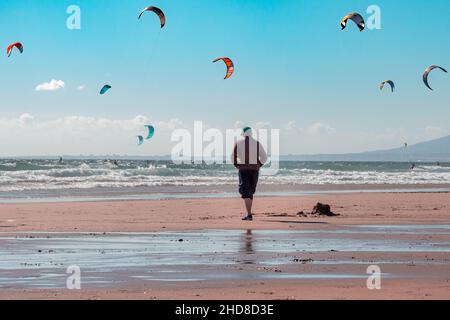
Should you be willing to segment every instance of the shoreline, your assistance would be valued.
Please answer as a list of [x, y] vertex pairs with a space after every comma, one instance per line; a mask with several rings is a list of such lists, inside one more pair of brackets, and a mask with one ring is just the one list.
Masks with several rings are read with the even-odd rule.
[[[117, 190], [110, 190], [102, 192], [97, 192], [90, 193], [84, 190], [79, 190], [73, 195], [63, 195], [59, 196], [49, 195], [22, 196], [20, 197], [5, 197], [0, 194], [0, 204], [41, 203], [60, 203], [93, 202], [136, 201], [180, 200], [199, 199], [208, 199], [212, 200], [216, 199], [235, 198], [239, 196], [234, 187], [228, 186], [216, 186], [212, 189], [203, 189], [203, 186], [199, 188], [193, 189], [182, 187], [161, 187], [160, 193], [156, 188], [151, 188], [148, 192], [144, 191], [136, 192]], [[399, 184], [392, 185], [386, 184], [368, 184], [364, 185], [356, 184], [328, 185], [263, 185], [258, 187], [257, 197], [261, 198], [274, 197], [295, 197], [321, 195], [371, 193], [450, 193], [450, 184], [422, 184], [418, 185], [412, 184], [407, 184], [403, 185]]]

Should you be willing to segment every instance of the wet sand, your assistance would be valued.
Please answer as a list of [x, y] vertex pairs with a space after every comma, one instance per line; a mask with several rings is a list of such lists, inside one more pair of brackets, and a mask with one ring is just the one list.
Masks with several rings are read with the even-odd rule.
[[15, 300], [19, 299], [36, 300], [102, 300], [106, 299], [115, 300], [242, 300], [388, 300], [449, 300], [450, 283], [448, 279], [420, 279], [392, 280], [383, 282], [381, 290], [369, 290], [361, 284], [361, 280], [350, 279], [338, 280], [299, 280], [295, 281], [290, 280], [262, 281], [250, 281], [246, 280], [234, 281], [206, 281], [193, 283], [179, 283], [175, 284], [159, 283], [104, 290], [93, 289], [71, 290], [4, 290], [0, 292], [0, 299]]
[[[448, 193], [354, 193], [348, 194], [257, 198], [255, 205], [255, 221], [245, 223], [239, 220], [243, 210], [241, 199], [196, 199], [153, 201], [127, 201], [60, 203], [0, 204], [0, 244], [3, 255], [12, 259], [9, 263], [0, 261], [0, 299], [109, 299], [380, 299], [450, 299], [450, 198]], [[92, 263], [86, 272], [93, 279], [106, 278], [108, 283], [87, 281], [81, 290], [74, 291], [63, 288], [63, 282], [50, 281], [47, 288], [32, 281], [44, 273], [65, 279], [65, 265], [77, 254], [86, 259], [85, 263]], [[336, 217], [299, 217], [295, 214], [300, 211], [310, 211], [317, 201], [331, 204], [334, 212], [341, 214]], [[366, 286], [366, 267], [376, 264], [382, 267], [382, 290], [368, 290]], [[152, 238], [160, 239], [167, 238], [161, 252], [153, 252]], [[78, 238], [89, 245], [85, 247], [71, 246]], [[217, 245], [205, 249], [203, 243], [208, 242]], [[131, 247], [123, 248], [113, 243], [122, 245], [130, 241]], [[27, 261], [41, 266], [26, 265], [16, 266]], [[106, 271], [94, 267], [106, 263]], [[118, 268], [126, 260], [136, 268], [129, 265]], [[23, 286], [18, 282], [10, 279], [23, 279]], [[167, 261], [155, 261], [163, 255]], [[220, 248], [225, 242], [229, 249]]]

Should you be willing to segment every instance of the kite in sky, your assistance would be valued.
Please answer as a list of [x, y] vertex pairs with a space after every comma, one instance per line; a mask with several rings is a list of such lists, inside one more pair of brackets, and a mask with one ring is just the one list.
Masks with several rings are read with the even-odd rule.
[[100, 95], [102, 95], [106, 93], [106, 92], [112, 88], [110, 85], [104, 85], [100, 91]]
[[18, 49], [20, 53], [23, 53], [23, 45], [19, 42], [17, 42], [12, 44], [7, 47], [7, 54], [9, 58], [11, 54], [14, 47]]
[[430, 86], [428, 82], [428, 77], [431, 71], [433, 71], [435, 69], [439, 69], [446, 73], [448, 72], [444, 68], [437, 66], [429, 66], [425, 71], [423, 75], [423, 81], [427, 87], [431, 90], [433, 90]]
[[153, 12], [159, 17], [161, 25], [161, 28], [165, 27], [166, 19], [164, 12], [160, 9], [156, 7], [152, 6], [150, 6], [145, 8], [140, 12], [138, 19], [141, 19], [142, 15], [146, 12]]
[[146, 138], [146, 140], [147, 140], [151, 139], [154, 135], [155, 131], [155, 128], [151, 125], [147, 125], [145, 126], [148, 130], [148, 134]]
[[144, 142], [144, 137], [140, 135], [138, 137], [137, 135], [138, 141], [138, 146], [141, 146]]
[[214, 60], [213, 63], [215, 63], [219, 61], [223, 61], [226, 65], [227, 67], [227, 71], [226, 75], [224, 79], [226, 79], [230, 78], [234, 71], [234, 64], [231, 59], [230, 59], [226, 57], [222, 57]]
[[380, 90], [384, 90], [383, 89], [386, 84], [389, 84], [391, 88], [391, 90], [393, 93], [395, 89], [395, 85], [393, 81], [391, 80], [387, 80], [383, 81], [380, 85]]
[[350, 19], [351, 20], [357, 25], [360, 31], [363, 31], [365, 28], [365, 23], [363, 17], [358, 13], [351, 13], [347, 15], [341, 20], [341, 27], [343, 31], [346, 28], [348, 20]]

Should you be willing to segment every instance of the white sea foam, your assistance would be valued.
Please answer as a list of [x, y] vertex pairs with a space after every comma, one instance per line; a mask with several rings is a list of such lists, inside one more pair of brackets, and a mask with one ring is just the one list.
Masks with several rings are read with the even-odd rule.
[[[60, 164], [56, 161], [47, 160], [25, 161], [2, 160], [0, 164], [0, 192], [39, 191], [76, 189], [111, 188], [121, 189], [158, 186], [166, 186], [170, 187], [185, 186], [189, 187], [235, 185], [237, 181], [236, 170], [231, 166], [222, 165], [209, 167], [205, 166], [187, 165], [175, 166], [168, 163], [148, 163], [141, 161], [121, 161], [118, 166], [108, 161], [71, 161]], [[293, 162], [291, 163], [282, 163], [279, 173], [274, 176], [260, 176], [261, 184], [282, 185], [302, 185], [309, 184], [316, 185], [339, 184], [398, 185], [411, 184], [415, 185], [426, 184], [450, 184], [450, 166], [424, 165], [418, 166], [411, 171], [408, 163], [313, 163]]]

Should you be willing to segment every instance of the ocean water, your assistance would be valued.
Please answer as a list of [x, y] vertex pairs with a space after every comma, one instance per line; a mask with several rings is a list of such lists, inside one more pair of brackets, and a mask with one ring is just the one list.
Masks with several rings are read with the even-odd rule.
[[[112, 196], [127, 195], [137, 195], [145, 193], [161, 193], [165, 194], [201, 192], [206, 193], [235, 192], [237, 181], [237, 174], [233, 166], [224, 164], [208, 165], [194, 165], [190, 164], [176, 165], [169, 161], [118, 160], [117, 165], [110, 161], [98, 160], [65, 160], [61, 163], [56, 160], [24, 160], [2, 159], [0, 163], [0, 199], [52, 197], [79, 196], [107, 194]], [[277, 175], [261, 176], [259, 185], [274, 190], [294, 190], [298, 187], [307, 185], [318, 186], [354, 186], [407, 185], [450, 185], [450, 163], [419, 163], [412, 171], [409, 163], [393, 162], [315, 162], [288, 161], [281, 162]]]

